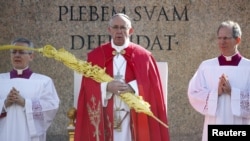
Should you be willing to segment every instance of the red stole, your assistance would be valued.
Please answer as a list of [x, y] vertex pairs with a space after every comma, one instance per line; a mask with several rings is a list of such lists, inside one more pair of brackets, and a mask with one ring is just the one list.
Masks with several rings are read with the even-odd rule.
[[[100, 84], [89, 78], [83, 77], [78, 102], [76, 123], [75, 136], [75, 141], [97, 141], [95, 140], [104, 141], [113, 141], [113, 97], [109, 101], [107, 107], [102, 107], [102, 101], [101, 97]], [[166, 110], [163, 99], [162, 90], [160, 83], [159, 74], [156, 68], [156, 64], [152, 57], [147, 56], [151, 56], [149, 52], [143, 48], [135, 44], [130, 43], [129, 47], [125, 49], [126, 53], [125, 52], [124, 56], [127, 62], [126, 72], [125, 77], [125, 81], [128, 82], [137, 79], [139, 90], [140, 95], [142, 95], [145, 100], [149, 102], [152, 111], [155, 115], [157, 117], [167, 124]], [[133, 137], [133, 141], [169, 141], [169, 136], [168, 129], [159, 124], [156, 120], [142, 113], [137, 113], [133, 110], [131, 110], [131, 128]], [[92, 62], [92, 65], [97, 65], [101, 67], [106, 69], [106, 73], [113, 77], [113, 58], [111, 44], [107, 43], [97, 48], [88, 54], [88, 62]], [[152, 71], [147, 71], [150, 69]]]

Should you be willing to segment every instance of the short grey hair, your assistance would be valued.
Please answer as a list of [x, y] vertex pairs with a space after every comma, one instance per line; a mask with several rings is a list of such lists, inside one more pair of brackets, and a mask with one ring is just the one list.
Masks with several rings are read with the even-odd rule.
[[109, 26], [112, 26], [112, 22], [115, 17], [120, 16], [118, 17], [123, 17], [128, 21], [126, 23], [129, 28], [133, 27], [132, 26], [132, 23], [130, 18], [128, 18], [130, 17], [123, 13], [118, 13], [114, 15], [110, 18], [109, 22]]
[[[32, 41], [26, 38], [19, 37], [21, 38], [15, 38], [11, 43], [11, 45], [15, 45], [17, 43], [24, 43], [28, 44], [28, 47], [33, 48], [34, 48], [34, 45]], [[28, 52], [32, 53], [35, 51], [30, 51]]]
[[232, 37], [235, 38], [239, 38], [237, 37], [241, 38], [242, 32], [240, 27], [238, 23], [233, 21], [227, 20], [229, 21], [225, 21], [221, 23], [217, 31], [217, 35], [218, 34], [220, 29], [223, 27], [227, 27], [232, 28]]
[[33, 42], [28, 39], [24, 38], [18, 38], [14, 39], [11, 43], [13, 45], [15, 45], [17, 43], [24, 43], [28, 44], [29, 47], [34, 48], [34, 46]]

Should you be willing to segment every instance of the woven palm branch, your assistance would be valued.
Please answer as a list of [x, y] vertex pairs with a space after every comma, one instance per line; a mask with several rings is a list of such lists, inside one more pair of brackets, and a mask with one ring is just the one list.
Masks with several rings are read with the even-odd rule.
[[[42, 48], [31, 48], [22, 46], [4, 45], [5, 46], [0, 46], [0, 50], [17, 49], [37, 51], [38, 52], [49, 58], [53, 58], [58, 61], [61, 62], [69, 68], [85, 76], [86, 77], [91, 78], [96, 81], [100, 83], [101, 82], [109, 82], [113, 80], [113, 78], [104, 72], [106, 71], [97, 65], [93, 65], [89, 62], [77, 59], [74, 55], [62, 48], [63, 49], [56, 50], [53, 46], [49, 45], [47, 45]], [[156, 117], [155, 117], [150, 108], [150, 104], [148, 102], [144, 101], [142, 97], [141, 96], [137, 96], [131, 93], [125, 93], [120, 95], [121, 99], [131, 108], [132, 108], [137, 112], [147, 114], [147, 115], [152, 117], [160, 123], [167, 128], [168, 128], [168, 126]]]

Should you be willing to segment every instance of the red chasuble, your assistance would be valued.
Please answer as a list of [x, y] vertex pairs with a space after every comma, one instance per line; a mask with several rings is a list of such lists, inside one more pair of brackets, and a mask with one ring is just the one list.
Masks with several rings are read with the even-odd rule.
[[[100, 83], [95, 81], [90, 78], [87, 78], [83, 76], [78, 100], [76, 124], [75, 135], [75, 141], [113, 141], [113, 97], [109, 101], [107, 107], [102, 107], [102, 100], [101, 96]], [[138, 84], [139, 93], [143, 98], [146, 101], [151, 105], [151, 110], [157, 118], [158, 118], [166, 124], [168, 124], [167, 119], [164, 99], [162, 87], [155, 59], [152, 57], [151, 53], [142, 47], [131, 42], [125, 50], [125, 54], [123, 54], [127, 62], [126, 74], [125, 75], [125, 81], [129, 82], [136, 79]], [[169, 130], [153, 118], [143, 113], [137, 113], [131, 108], [131, 128], [133, 141], [169, 141]], [[107, 74], [113, 77], [113, 56], [111, 52], [115, 50], [111, 47], [111, 43], [107, 43], [95, 49], [88, 54], [88, 62], [92, 62], [92, 65], [97, 65], [105, 69]]]

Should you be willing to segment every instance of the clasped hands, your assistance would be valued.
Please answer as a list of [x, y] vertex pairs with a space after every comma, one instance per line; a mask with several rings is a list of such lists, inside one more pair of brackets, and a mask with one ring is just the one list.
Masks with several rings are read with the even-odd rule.
[[134, 91], [132, 87], [128, 84], [117, 80], [114, 80], [112, 81], [107, 84], [107, 91], [112, 93], [118, 95], [125, 93], [134, 93]]
[[225, 74], [222, 74], [222, 75], [219, 79], [218, 94], [219, 96], [223, 94], [224, 93], [231, 95], [231, 88], [228, 78]]
[[7, 96], [6, 101], [5, 99], [5, 104], [6, 108], [10, 106], [15, 103], [21, 106], [24, 106], [25, 104], [25, 100], [20, 94], [18, 90], [17, 90], [13, 87], [10, 91], [8, 95]]

